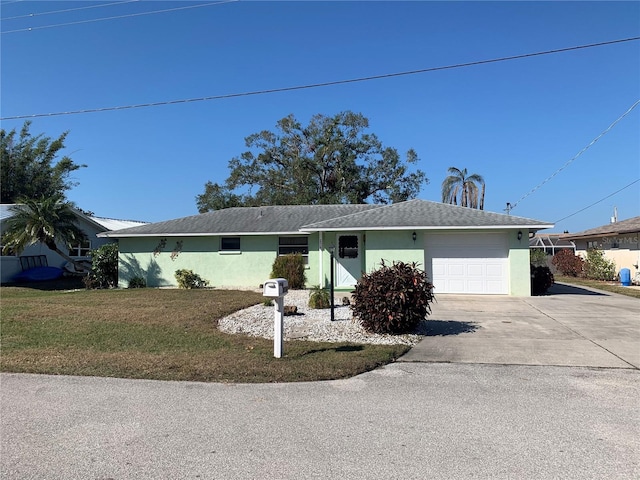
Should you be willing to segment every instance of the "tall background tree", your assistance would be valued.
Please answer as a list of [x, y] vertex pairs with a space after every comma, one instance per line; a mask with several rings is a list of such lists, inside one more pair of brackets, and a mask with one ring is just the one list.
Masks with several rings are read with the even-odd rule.
[[34, 136], [30, 134], [30, 122], [26, 121], [18, 135], [15, 129], [8, 132], [0, 129], [0, 203], [17, 203], [19, 199], [37, 199], [53, 197], [57, 195], [64, 196], [66, 191], [76, 185], [70, 178], [71, 173], [86, 166], [74, 163], [72, 159], [66, 156], [56, 159], [57, 155], [64, 147], [64, 142], [68, 133], [66, 131], [55, 140], [42, 134]]
[[466, 168], [461, 170], [455, 167], [450, 167], [448, 170], [449, 175], [444, 180], [442, 184], [442, 202], [483, 210], [484, 208], [485, 186], [485, 182], [482, 176], [474, 173], [469, 175]]
[[3, 254], [7, 254], [12, 251], [19, 254], [28, 246], [38, 243], [42, 243], [68, 261], [73, 263], [80, 272], [83, 266], [58, 247], [63, 244], [68, 250], [74, 245], [86, 240], [86, 236], [76, 224], [77, 216], [73, 211], [73, 203], [63, 201], [62, 195], [57, 194], [50, 197], [39, 199], [19, 199], [19, 203], [11, 207], [12, 215], [6, 220], [2, 238]]
[[246, 137], [245, 142], [249, 150], [229, 161], [230, 174], [224, 184], [206, 182], [204, 194], [195, 197], [200, 213], [236, 206], [359, 203], [391, 203], [414, 198], [428, 181], [424, 172], [415, 167], [419, 159], [413, 150], [409, 150], [404, 161], [394, 148], [384, 147], [375, 134], [366, 133], [370, 123], [362, 114], [346, 111], [330, 117], [319, 114], [312, 117], [308, 125], [303, 126], [292, 114], [278, 121], [275, 132], [265, 130]]

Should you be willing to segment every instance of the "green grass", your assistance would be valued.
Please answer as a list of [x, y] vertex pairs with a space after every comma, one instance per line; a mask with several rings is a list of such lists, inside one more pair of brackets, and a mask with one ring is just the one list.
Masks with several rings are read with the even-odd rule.
[[217, 320], [234, 311], [263, 302], [263, 297], [257, 292], [214, 290], [172, 290], [146, 289], [66, 291], [9, 286], [0, 288], [0, 340], [2, 349], [0, 371], [13, 372], [216, 382], [281, 382], [325, 380], [349, 377], [393, 361], [408, 350], [406, 346], [386, 346], [298, 341], [285, 342], [283, 359], [273, 359], [273, 341], [265, 339], [221, 333], [217, 328]]
[[636, 298], [640, 298], [640, 290], [622, 286], [618, 283], [593, 280], [567, 276], [555, 275], [555, 281], [580, 286], [585, 286], [601, 290], [624, 295]]

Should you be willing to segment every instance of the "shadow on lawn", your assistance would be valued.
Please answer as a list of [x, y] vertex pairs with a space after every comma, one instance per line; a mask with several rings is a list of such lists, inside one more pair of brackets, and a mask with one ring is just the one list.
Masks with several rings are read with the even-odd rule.
[[310, 350], [303, 353], [300, 355], [303, 356], [317, 353], [333, 351], [337, 353], [344, 352], [351, 352], [362, 351], [365, 347], [361, 345], [343, 345], [345, 346], [331, 347]]

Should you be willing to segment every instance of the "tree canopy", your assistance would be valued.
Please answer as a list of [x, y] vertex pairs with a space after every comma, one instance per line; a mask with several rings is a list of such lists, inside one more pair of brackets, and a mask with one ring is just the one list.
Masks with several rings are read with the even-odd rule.
[[464, 207], [476, 208], [482, 210], [484, 209], [485, 183], [483, 177], [477, 174], [468, 174], [466, 167], [461, 170], [455, 167], [450, 167], [448, 170], [449, 175], [444, 180], [442, 184], [442, 203], [459, 204]]
[[76, 164], [67, 155], [55, 161], [59, 151], [64, 148], [64, 142], [69, 132], [65, 132], [56, 139], [52, 139], [41, 134], [34, 136], [30, 134], [30, 122], [26, 121], [18, 135], [15, 129], [8, 132], [0, 129], [0, 203], [17, 203], [19, 199], [39, 199], [53, 197], [57, 195], [64, 195], [66, 191], [76, 185], [69, 177], [72, 172], [87, 166]]
[[247, 151], [229, 161], [230, 174], [224, 184], [206, 182], [204, 193], [195, 197], [200, 213], [236, 206], [360, 203], [391, 203], [414, 198], [428, 181], [424, 172], [414, 167], [418, 162], [418, 155], [411, 149], [403, 160], [395, 148], [384, 147], [375, 134], [366, 133], [370, 123], [362, 114], [346, 111], [330, 117], [319, 114], [312, 117], [308, 125], [303, 126], [292, 114], [278, 121], [275, 132], [265, 130], [245, 138]]
[[3, 254], [7, 254], [12, 251], [20, 254], [26, 247], [38, 243], [42, 243], [68, 261], [82, 269], [81, 265], [63, 251], [58, 248], [58, 244], [63, 244], [68, 250], [74, 245], [86, 240], [86, 234], [76, 225], [77, 217], [73, 210], [74, 206], [72, 203], [63, 201], [62, 195], [55, 195], [41, 200], [27, 199], [21, 199], [19, 204], [13, 205], [11, 208], [13, 215], [6, 220], [6, 226], [2, 236]]

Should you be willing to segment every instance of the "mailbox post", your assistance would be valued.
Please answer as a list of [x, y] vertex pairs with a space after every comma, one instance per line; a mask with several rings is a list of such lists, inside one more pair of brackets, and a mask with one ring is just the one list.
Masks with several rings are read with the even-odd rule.
[[283, 349], [283, 328], [284, 306], [284, 295], [286, 295], [288, 291], [288, 281], [283, 278], [276, 278], [265, 282], [263, 285], [263, 296], [273, 298], [275, 306], [274, 309], [274, 358], [281, 358]]

